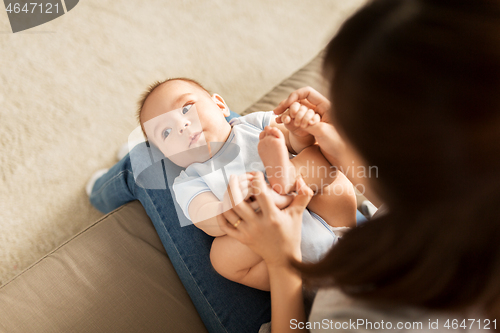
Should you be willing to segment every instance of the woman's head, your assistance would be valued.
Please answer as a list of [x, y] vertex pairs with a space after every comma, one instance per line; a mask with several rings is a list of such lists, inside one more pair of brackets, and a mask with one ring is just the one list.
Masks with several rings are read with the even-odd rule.
[[391, 213], [354, 230], [346, 235], [320, 264], [302, 267], [307, 276], [331, 280], [350, 294], [366, 299], [385, 300], [439, 308], [467, 307], [472, 304], [483, 304], [491, 309], [500, 303], [500, 224], [497, 211], [500, 204], [500, 2], [487, 0], [374, 0], [346, 22], [329, 45], [325, 61], [325, 72], [331, 82], [332, 116], [336, 125], [369, 165], [378, 167], [379, 179], [374, 180], [375, 189], [383, 201], [387, 202]]
[[342, 130], [371, 166], [376, 164], [380, 171], [380, 193], [389, 204], [429, 204], [444, 196], [462, 195], [461, 191], [497, 175], [500, 165], [500, 53], [500, 2], [487, 0], [458, 1], [454, 0], [379, 0], [373, 2], [347, 22], [329, 45], [325, 66], [332, 83], [331, 96], [334, 107], [334, 117]]

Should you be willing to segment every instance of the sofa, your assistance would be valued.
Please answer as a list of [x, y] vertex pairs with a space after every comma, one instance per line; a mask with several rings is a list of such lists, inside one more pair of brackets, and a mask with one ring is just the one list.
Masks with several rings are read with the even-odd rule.
[[[111, 212], [72, 237], [0, 287], [0, 333], [86, 332], [206, 332], [204, 325], [174, 269], [150, 220], [139, 202], [133, 201]], [[321, 73], [323, 51], [306, 65], [280, 84], [241, 114], [245, 114], [259, 110], [270, 110], [295, 89], [308, 85], [326, 94], [327, 88]]]

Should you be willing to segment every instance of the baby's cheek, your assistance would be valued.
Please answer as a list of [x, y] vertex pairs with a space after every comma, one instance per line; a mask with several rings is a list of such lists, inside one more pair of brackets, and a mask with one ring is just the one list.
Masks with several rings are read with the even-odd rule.
[[160, 150], [166, 158], [176, 153], [173, 148], [172, 146], [166, 145], [162, 145], [160, 148]]

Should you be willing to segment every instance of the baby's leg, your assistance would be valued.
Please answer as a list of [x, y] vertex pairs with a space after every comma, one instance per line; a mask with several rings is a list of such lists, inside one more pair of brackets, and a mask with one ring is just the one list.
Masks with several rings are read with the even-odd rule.
[[306, 148], [295, 157], [291, 161], [297, 173], [300, 173], [306, 184], [316, 193], [306, 207], [321, 217], [330, 225], [334, 227], [354, 227], [356, 223], [356, 198], [353, 186], [344, 174], [331, 165], [326, 159], [321, 152], [319, 146], [316, 145]]
[[305, 148], [294, 158], [290, 160], [283, 133], [278, 128], [268, 127], [262, 132], [258, 147], [259, 154], [263, 162], [268, 180], [274, 190], [281, 194], [287, 194], [295, 190], [296, 175], [300, 174], [303, 178], [306, 184], [316, 193], [324, 187], [330, 185], [335, 179], [335, 170], [323, 156], [318, 146], [313, 146]]
[[284, 136], [280, 130], [271, 127], [266, 129], [261, 135], [258, 148], [260, 156], [266, 169], [266, 175], [273, 189], [282, 194], [288, 193], [294, 190], [296, 177], [299, 173], [305, 182], [316, 194], [307, 207], [320, 216], [329, 224], [334, 227], [347, 226], [355, 226], [356, 206], [356, 199], [352, 185], [346, 177], [329, 164], [317, 145], [311, 146], [304, 149], [293, 159], [289, 159]]
[[270, 291], [270, 285], [267, 267], [263, 259], [252, 251], [245, 245], [228, 235], [215, 238], [212, 244], [210, 255], [211, 262], [215, 270], [221, 275], [230, 280], [243, 284], [247, 286], [266, 291]]
[[356, 198], [353, 185], [344, 174], [337, 170], [337, 175], [334, 181], [329, 185], [320, 190], [321, 191], [312, 198], [307, 207], [312, 211], [321, 217], [332, 227], [356, 227], [356, 213], [357, 207]]
[[283, 133], [279, 129], [272, 127], [266, 127], [261, 134], [258, 149], [259, 155], [263, 162], [267, 178], [272, 188], [277, 192], [281, 194], [287, 194], [294, 190], [296, 175], [295, 168], [289, 158], [288, 151]]

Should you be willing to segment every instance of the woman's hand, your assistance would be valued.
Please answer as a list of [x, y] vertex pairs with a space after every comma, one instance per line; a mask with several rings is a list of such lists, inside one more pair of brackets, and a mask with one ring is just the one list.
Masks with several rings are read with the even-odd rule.
[[304, 109], [313, 110], [320, 117], [321, 121], [317, 122], [317, 117], [310, 119], [307, 118], [305, 125], [301, 128], [305, 131], [314, 136], [323, 153], [332, 165], [339, 166], [339, 162], [345, 151], [345, 144], [334, 126], [331, 124], [330, 113], [331, 104], [329, 100], [314, 89], [310, 87], [304, 87], [293, 92], [274, 109], [274, 113], [283, 116], [276, 119], [277, 122], [291, 123], [295, 124], [293, 121], [294, 114], [300, 116]]
[[[327, 122], [328, 112], [331, 108], [331, 104], [329, 100], [313, 88], [309, 87], [303, 87], [291, 93], [288, 98], [284, 100], [273, 110], [276, 115], [279, 115], [283, 113], [293, 105], [291, 104], [297, 103], [307, 108], [315, 111], [321, 117], [322, 121]], [[279, 123], [283, 120], [287, 120], [285, 115], [284, 119], [278, 118], [277, 121]], [[299, 109], [293, 110], [289, 110], [298, 113]]]
[[[259, 207], [258, 203], [255, 199], [251, 191], [252, 183], [255, 173], [247, 173], [236, 176], [231, 176], [230, 181], [222, 201], [221, 213], [230, 209], [242, 201], [247, 201], [251, 207], [256, 211]], [[282, 195], [273, 190], [269, 184], [266, 184], [267, 196], [273, 201], [277, 208], [282, 209], [286, 207], [291, 203], [293, 199], [292, 195]], [[235, 197], [231, 193], [238, 190], [238, 201], [235, 201]]]
[[263, 174], [259, 172], [255, 174], [251, 181], [250, 192], [258, 204], [260, 208], [257, 212], [252, 208], [249, 202], [244, 200], [250, 196], [240, 186], [239, 177], [231, 177], [228, 189], [235, 205], [231, 210], [224, 207], [223, 218], [218, 219], [220, 228], [230, 236], [247, 245], [257, 254], [261, 256], [268, 266], [276, 266], [287, 267], [291, 258], [301, 261], [301, 253], [300, 249], [301, 235], [302, 214], [314, 193], [309, 189], [301, 178], [296, 182], [297, 193], [292, 202], [287, 208], [280, 210], [274, 203], [270, 192], [265, 182]]
[[[255, 173], [252, 177], [249, 196], [241, 186], [238, 177], [231, 177], [228, 189], [229, 194], [236, 205], [231, 209], [226, 210], [218, 219], [220, 228], [230, 236], [245, 244], [265, 261], [269, 274], [271, 293], [272, 332], [292, 332], [290, 325], [291, 320], [302, 322], [306, 320], [304, 308], [302, 281], [300, 274], [290, 265], [290, 259], [301, 260], [301, 252], [300, 248], [301, 236], [302, 215], [313, 194], [312, 190], [306, 186], [301, 178], [296, 182], [297, 194], [290, 205], [282, 210], [278, 209], [273, 201], [262, 173]], [[259, 206], [257, 213], [244, 198], [250, 198], [254, 197]], [[242, 186], [247, 186], [242, 181]]]
[[293, 102], [290, 106], [286, 111], [281, 114], [281, 117], [277, 117], [276, 120], [277, 123], [283, 123], [288, 132], [298, 138], [303, 138], [312, 135], [305, 129], [308, 127], [320, 122], [322, 118], [314, 110], [305, 105], [298, 102]]
[[[333, 165], [341, 169], [348, 168], [352, 170], [357, 167], [366, 167], [365, 163], [352, 147], [347, 144], [342, 138], [332, 123], [331, 111], [330, 110], [331, 104], [329, 100], [311, 87], [305, 87], [299, 89], [294, 92], [286, 99], [280, 103], [274, 111], [275, 114], [286, 114], [291, 112], [294, 104], [298, 103], [314, 111], [321, 116], [321, 122], [313, 124], [304, 128], [304, 130], [313, 135], [320, 148], [325, 158]], [[362, 185], [363, 193], [375, 206], [379, 207], [381, 203], [376, 194], [372, 190], [370, 184], [366, 178], [353, 172], [346, 175], [355, 186]]]

